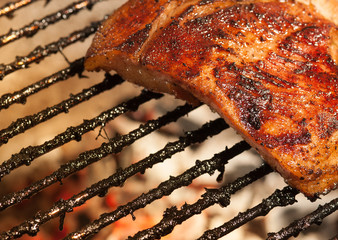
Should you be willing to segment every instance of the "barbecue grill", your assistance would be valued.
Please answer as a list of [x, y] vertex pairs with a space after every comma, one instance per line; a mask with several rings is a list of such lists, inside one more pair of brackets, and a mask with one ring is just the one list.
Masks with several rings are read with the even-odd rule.
[[338, 205], [337, 190], [317, 199], [308, 199], [289, 186], [221, 119], [204, 105], [191, 106], [170, 96], [151, 92], [126, 82], [114, 73], [90, 73], [83, 70], [83, 58], [95, 32], [102, 20], [124, 1], [81, 0], [77, 1], [53, 1], [20, 0], [1, 2], [0, 11], [1, 30], [0, 43], [1, 50], [0, 61], [0, 130], [0, 239], [126, 239], [189, 239], [289, 239], [295, 237], [301, 239], [337, 239], [338, 219], [337, 213]]

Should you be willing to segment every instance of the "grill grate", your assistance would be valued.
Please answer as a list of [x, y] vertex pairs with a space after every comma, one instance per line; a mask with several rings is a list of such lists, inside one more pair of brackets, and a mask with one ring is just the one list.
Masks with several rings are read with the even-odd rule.
[[26, 6], [35, 1], [37, 0], [20, 0], [22, 1], [10, 2], [1, 7], [0, 12], [0, 16], [7, 16], [12, 17], [12, 13], [17, 10], [21, 8], [22, 7]]
[[[0, 64], [0, 84], [10, 84], [16, 86], [16, 78], [25, 71], [38, 72], [37, 67], [46, 62], [48, 67], [48, 76], [30, 84], [31, 78], [28, 74], [22, 86], [15, 87], [12, 93], [1, 92], [0, 103], [1, 119], [9, 118], [10, 125], [0, 121], [0, 147], [4, 149], [0, 154], [0, 180], [4, 188], [15, 180], [15, 173], [22, 169], [43, 168], [45, 165], [38, 165], [42, 157], [47, 156], [49, 163], [58, 161], [52, 158], [50, 154], [72, 143], [84, 144], [87, 133], [94, 132], [98, 146], [84, 149], [59, 164], [45, 176], [41, 176], [18, 189], [0, 192], [0, 214], [6, 218], [10, 210], [21, 207], [25, 202], [33, 200], [42, 192], [55, 189], [55, 183], [60, 183], [60, 188], [67, 184], [67, 179], [75, 175], [110, 156], [118, 156], [127, 151], [135, 142], [150, 138], [156, 133], [165, 134], [164, 126], [177, 124], [184, 119], [191, 125], [195, 111], [207, 111], [204, 105], [194, 107], [187, 104], [177, 104], [174, 100], [174, 110], [168, 110], [161, 116], [146, 121], [133, 130], [129, 130], [125, 133], [110, 137], [106, 130], [112, 127], [112, 123], [124, 117], [120, 122], [125, 125], [132, 124], [127, 120], [132, 112], [140, 112], [148, 103], [160, 104], [173, 100], [168, 96], [143, 90], [137, 95], [138, 90], [133, 89], [131, 97], [118, 96], [118, 101], [113, 104], [107, 103], [101, 112], [97, 97], [102, 96], [101, 101], [118, 88], [133, 88], [117, 75], [83, 72], [83, 55], [93, 34], [107, 14], [120, 4], [96, 0], [78, 1], [70, 4], [66, 1], [47, 1], [41, 5], [40, 1], [20, 1], [5, 3], [0, 9], [0, 20], [8, 21], [9, 29], [14, 21], [25, 25], [0, 36], [0, 47], [4, 50], [14, 44], [28, 44], [28, 39], [41, 39], [46, 29], [76, 16], [81, 17], [79, 27], [63, 36], [58, 31], [53, 34], [51, 43], [35, 44], [32, 51], [28, 50], [20, 56], [9, 54], [4, 60], [15, 58], [13, 62]], [[145, 190], [136, 196], [96, 217], [59, 237], [67, 239], [85, 239], [95, 236], [107, 227], [130, 215], [135, 219], [134, 213], [151, 205], [157, 200], [162, 201], [179, 189], [186, 189], [203, 176], [219, 174], [212, 183], [203, 184], [199, 193], [192, 201], [189, 197], [181, 207], [173, 206], [164, 211], [163, 216], [152, 226], [145, 227], [136, 233], [128, 232], [130, 239], [157, 239], [172, 233], [176, 228], [215, 205], [222, 207], [220, 211], [235, 210], [235, 214], [227, 220], [223, 218], [221, 224], [209, 225], [198, 239], [217, 239], [242, 229], [261, 216], [269, 216], [279, 207], [284, 207], [284, 212], [300, 209], [305, 205], [315, 206], [317, 210], [308, 210], [304, 217], [298, 215], [281, 229], [268, 229], [271, 233], [261, 236], [268, 239], [288, 239], [301, 233], [304, 240], [310, 227], [324, 222], [320, 228], [314, 228], [318, 239], [333, 237], [336, 233], [338, 201], [337, 192], [332, 192], [321, 199], [311, 202], [298, 194], [296, 190], [282, 184], [275, 186], [270, 196], [268, 185], [264, 179], [273, 175], [282, 182], [277, 174], [273, 174], [271, 168], [260, 161], [246, 172], [230, 165], [241, 156], [246, 162], [254, 162], [255, 156], [247, 143], [231, 135], [222, 135], [229, 131], [229, 125], [209, 112], [208, 120], [203, 119], [200, 127], [196, 129], [183, 128], [184, 134], [174, 138], [168, 135], [165, 146], [154, 152], [148, 152], [144, 158], [121, 167], [117, 166], [115, 172], [111, 172], [106, 176], [95, 176], [100, 181], [93, 181], [82, 189], [65, 199], [60, 198], [46, 207], [38, 206], [38, 210], [25, 219], [5, 228], [0, 227], [0, 239], [15, 239], [26, 235], [33, 236], [40, 234], [40, 230], [55, 218], [59, 218], [59, 231], [63, 232], [69, 215], [79, 207], [88, 207], [87, 203], [98, 196], [102, 199], [106, 198], [113, 187], [121, 187], [121, 192], [126, 191], [125, 182], [135, 177], [144, 178], [150, 175], [141, 175], [157, 165], [169, 161], [176, 156], [219, 136], [232, 138], [229, 144], [225, 143], [226, 149], [202, 161], [197, 159], [181, 173], [151, 184], [160, 185]], [[76, 117], [76, 124], [69, 124], [66, 119], [60, 120], [65, 129], [56, 133], [41, 144], [28, 143], [20, 144], [18, 137], [39, 138], [40, 135], [34, 136], [32, 130], [44, 125], [54, 129], [54, 120], [62, 117], [63, 113], [72, 114], [79, 106], [92, 102], [91, 108], [97, 108], [97, 112], [90, 118], [85, 114]], [[34, 98], [50, 89], [56, 91], [60, 89], [57, 85], [71, 81], [77, 79], [80, 91], [48, 107], [44, 102], [34, 102]], [[257, 203], [243, 212], [232, 207], [234, 197], [240, 193], [247, 191], [254, 182], [266, 186], [267, 190]], [[46, 9], [46, 16], [27, 24], [15, 15], [28, 14], [40, 4], [40, 14]], [[80, 56], [77, 60], [71, 61], [64, 59], [63, 64], [69, 64], [62, 69], [56, 55], [75, 57], [65, 49], [81, 45], [76, 51]], [[7, 114], [32, 107], [31, 101], [42, 108], [32, 113], [19, 116]], [[332, 226], [326, 236], [321, 236], [328, 224]], [[104, 12], [94, 7], [102, 5], [109, 12]], [[191, 159], [180, 156], [182, 162], [191, 162]], [[122, 125], [116, 124], [117, 131], [122, 131]], [[18, 151], [10, 148], [11, 144], [18, 146]], [[57, 10], [62, 3], [67, 2], [66, 6]], [[180, 236], [180, 239], [192, 239], [188, 236]], [[229, 180], [228, 174], [237, 176]], [[81, 42], [88, 44], [83, 49]], [[95, 85], [85, 87], [88, 82]], [[243, 176], [238, 176], [237, 172], [242, 172]], [[10, 149], [10, 155], [4, 157]], [[68, 85], [77, 89], [75, 85]]]
[[17, 30], [11, 30], [6, 34], [0, 36], [0, 47], [10, 43], [23, 37], [31, 37], [35, 35], [38, 31], [44, 29], [50, 25], [58, 22], [59, 21], [68, 19], [72, 15], [78, 13], [81, 9], [86, 8], [91, 8], [97, 3], [102, 0], [86, 0], [82, 1], [74, 2], [65, 8], [59, 11], [45, 17], [39, 20], [36, 20], [29, 24]]

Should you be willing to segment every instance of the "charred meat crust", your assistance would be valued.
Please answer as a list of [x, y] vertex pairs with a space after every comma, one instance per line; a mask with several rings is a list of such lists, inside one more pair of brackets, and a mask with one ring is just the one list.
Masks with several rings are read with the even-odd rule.
[[[113, 69], [131, 81], [155, 90], [169, 92], [180, 98], [193, 101], [193, 97], [184, 95], [191, 94], [214, 109], [254, 147], [258, 150], [265, 160], [277, 170], [289, 183], [310, 197], [326, 192], [337, 187], [338, 177], [338, 68], [334, 58], [337, 48], [332, 46], [333, 36], [338, 30], [336, 25], [320, 16], [314, 9], [300, 3], [272, 1], [205, 1], [151, 1], [144, 1], [142, 6], [134, 1], [129, 2], [110, 18], [99, 32], [88, 52], [86, 64], [88, 70], [101, 69], [108, 71]], [[147, 76], [154, 76], [152, 81], [136, 79], [116, 64], [119, 59], [129, 59], [128, 63], [134, 65]], [[133, 15], [125, 24], [123, 11], [128, 11], [128, 3], [137, 10], [137, 5], [150, 14]], [[117, 41], [114, 34], [126, 24], [132, 26], [132, 31], [118, 35]], [[156, 78], [168, 84], [168, 89], [159, 89], [155, 86]], [[136, 21], [135, 26], [129, 22]]]

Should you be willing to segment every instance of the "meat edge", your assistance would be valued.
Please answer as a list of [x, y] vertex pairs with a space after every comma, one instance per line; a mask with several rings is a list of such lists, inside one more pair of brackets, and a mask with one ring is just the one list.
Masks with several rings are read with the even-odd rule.
[[[174, 79], [162, 73], [151, 70], [140, 64], [133, 62], [127, 57], [123, 57], [123, 54], [118, 53], [109, 53], [105, 56], [94, 56], [90, 57], [90, 61], [85, 61], [85, 68], [90, 71], [102, 69], [107, 72], [114, 70], [125, 80], [153, 91], [163, 93], [168, 93], [178, 98], [186, 101], [194, 105], [198, 104], [202, 101], [208, 105], [212, 111], [216, 111], [240, 136], [252, 146], [273, 169], [281, 174], [287, 184], [301, 190], [309, 199], [314, 199], [320, 195], [324, 195], [328, 192], [337, 188], [336, 184], [333, 184], [327, 188], [327, 192], [322, 189], [320, 182], [325, 178], [322, 175], [320, 179], [310, 180], [300, 180], [299, 176], [295, 175], [278, 161], [278, 156], [274, 156], [266, 147], [259, 144], [255, 141], [253, 137], [246, 133], [245, 129], [242, 129], [241, 125], [231, 120], [230, 114], [232, 106], [226, 105], [222, 99], [216, 99], [210, 95], [206, 96], [196, 90], [196, 88], [185, 89], [178, 86]], [[95, 63], [101, 62], [106, 56], [110, 59], [109, 64], [99, 66]], [[205, 88], [214, 88], [215, 86], [204, 85]], [[329, 182], [336, 182], [334, 181], [326, 181]], [[336, 135], [338, 139], [338, 132]]]
[[[142, 86], [149, 90], [161, 93], [167, 93], [175, 96], [180, 99], [184, 100], [193, 105], [197, 105], [201, 102], [188, 91], [173, 83], [170, 77], [164, 77], [162, 73], [155, 74], [147, 68], [140, 65], [134, 62], [127, 57], [123, 57], [123, 54], [119, 54], [119, 50], [114, 53], [112, 52], [106, 54], [105, 56], [99, 55], [89, 57], [90, 61], [85, 61], [85, 69], [89, 71], [96, 71], [103, 70], [107, 72], [114, 71], [120, 75], [125, 81], [131, 82], [139, 86]], [[109, 64], [97, 66], [97, 62], [105, 63], [104, 58], [109, 58]]]

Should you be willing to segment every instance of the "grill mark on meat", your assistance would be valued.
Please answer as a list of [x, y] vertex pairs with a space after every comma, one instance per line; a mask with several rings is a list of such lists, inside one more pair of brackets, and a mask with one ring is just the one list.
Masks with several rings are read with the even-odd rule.
[[[242, 121], [247, 127], [252, 128], [256, 130], [260, 129], [263, 119], [262, 113], [264, 109], [271, 109], [272, 96], [268, 89], [264, 87], [262, 83], [245, 76], [244, 71], [238, 67], [233, 63], [226, 65], [223, 63], [221, 68], [219, 67], [214, 68], [213, 72], [216, 79], [216, 84], [231, 100], [235, 102], [236, 106], [240, 109], [239, 114]], [[230, 76], [229, 75], [230, 71], [232, 74], [230, 82], [229, 80]]]
[[[309, 7], [292, 1], [245, 0], [241, 1], [229, 0], [217, 0], [171, 1], [159, 0], [162, 12], [151, 21], [146, 18], [136, 31], [126, 33], [126, 39], [138, 35], [140, 39], [136, 44], [145, 45], [128, 55], [128, 48], [134, 48], [128, 41], [123, 45], [124, 49], [112, 56], [113, 65], [107, 65], [105, 58], [92, 58], [90, 49], [86, 63], [87, 69], [114, 69], [131, 81], [155, 90], [171, 93], [186, 100], [187, 91], [208, 104], [228, 121], [276, 170], [280, 172], [290, 185], [296, 187], [308, 196], [314, 196], [337, 187], [338, 160], [338, 107], [338, 69], [337, 62], [338, 29], [334, 24], [321, 17]], [[118, 65], [121, 59], [127, 59], [126, 70]], [[145, 71], [145, 77], [141, 74], [131, 75], [132, 71], [139, 73]], [[135, 4], [144, 7], [136, 0], [130, 0]], [[149, 32], [146, 28], [146, 24], [152, 24]], [[154, 3], [150, 0], [143, 0], [150, 5]], [[134, 71], [128, 67], [131, 62]]]
[[[185, 62], [190, 68], [195, 69], [195, 73], [201, 74], [200, 66], [211, 63], [217, 66], [213, 68], [213, 75], [216, 79], [215, 83], [234, 104], [239, 118], [251, 136], [261, 145], [271, 149], [278, 149], [282, 152], [293, 152], [305, 161], [309, 161], [307, 150], [296, 146], [309, 144], [313, 139], [309, 129], [319, 129], [321, 124], [312, 120], [316, 118], [316, 113], [311, 112], [310, 98], [302, 96], [310, 92], [316, 98], [313, 102], [322, 107], [324, 112], [328, 110], [327, 99], [333, 104], [338, 104], [332, 101], [332, 89], [338, 89], [332, 84], [338, 72], [333, 69], [332, 61], [324, 60], [325, 69], [323, 69], [323, 58], [329, 59], [327, 52], [327, 37], [330, 26], [320, 23], [306, 23], [298, 21], [295, 16], [284, 15], [275, 17], [274, 13], [267, 14], [268, 10], [258, 4], [254, 8], [242, 5], [234, 6], [220, 10], [215, 13], [185, 22], [183, 26], [178, 24], [179, 31], [172, 34], [182, 41], [180, 53], [188, 59], [170, 57], [165, 59]], [[262, 46], [263, 54], [254, 53], [258, 60], [253, 61], [252, 56], [247, 57], [244, 51], [254, 44], [257, 52], [257, 42], [262, 43], [261, 38], [265, 39], [270, 43], [275, 36], [282, 40], [268, 51]], [[184, 69], [174, 69], [169, 60], [169, 67], [164, 70], [171, 74], [175, 72], [179, 78], [189, 79], [197, 75], [179, 73]], [[328, 129], [327, 123], [322, 131], [328, 139], [335, 131]], [[226, 57], [212, 58], [212, 53], [219, 53], [226, 52]], [[312, 86], [302, 80], [304, 76], [315, 81]], [[250, 24], [242, 18], [237, 19], [238, 15], [253, 20]], [[273, 121], [277, 130], [271, 130], [271, 126], [265, 126]], [[315, 47], [315, 56], [310, 57], [313, 52], [314, 41], [319, 41]], [[294, 54], [297, 49], [292, 46], [298, 46], [303, 51], [298, 51], [296, 57]], [[306, 120], [298, 111], [303, 111], [307, 116]], [[312, 172], [322, 172], [322, 168], [314, 170], [314, 164]], [[305, 75], [294, 76], [297, 71]], [[303, 121], [310, 121], [311, 125], [305, 125]], [[329, 70], [332, 74], [323, 73], [323, 70]], [[263, 67], [259, 61], [265, 58]], [[285, 122], [275, 122], [281, 118]], [[273, 86], [279, 87], [277, 93]], [[313, 35], [305, 39], [306, 34]], [[323, 29], [323, 33], [319, 33], [319, 29]], [[323, 82], [322, 86], [318, 86], [319, 82]], [[169, 28], [164, 31], [172, 32]], [[188, 31], [189, 39], [185, 36]], [[310, 169], [305, 166], [301, 169]], [[234, 62], [228, 63], [232, 58]], [[157, 64], [155, 58], [153, 64]], [[309, 178], [313, 179], [313, 173]], [[238, 59], [240, 55], [243, 59]], [[272, 96], [270, 88], [274, 94]], [[257, 36], [253, 33], [258, 32]]]
[[297, 85], [297, 83], [293, 83], [285, 80], [277, 76], [273, 75], [259, 67], [260, 66], [264, 67], [264, 62], [262, 66], [262, 61], [258, 61], [257, 64], [254, 65], [254, 69], [255, 69], [253, 72], [254, 76], [262, 81], [264, 81], [268, 83], [270, 83], [278, 87], [286, 88], [289, 87], [296, 87]]
[[[265, 137], [260, 137], [257, 139], [261, 140], [264, 145], [269, 148], [275, 148], [280, 146], [284, 146], [285, 148], [286, 144], [291, 150], [293, 148], [291, 147], [299, 144], [303, 145], [307, 144], [311, 142], [311, 133], [309, 133], [308, 129], [304, 128], [305, 127], [300, 127], [301, 129], [295, 132], [289, 133], [285, 133], [274, 136], [270, 135]], [[261, 136], [263, 135], [259, 135], [257, 136]]]
[[[285, 50], [293, 56], [298, 55], [302, 59], [310, 61], [316, 61], [321, 60], [323, 56], [321, 54], [327, 51], [322, 51], [321, 48], [327, 48], [326, 43], [328, 39], [328, 33], [330, 26], [327, 25], [323, 26], [307, 26], [287, 37], [280, 45], [280, 50]], [[328, 57], [326, 53], [325, 56], [326, 62]]]
[[184, 20], [185, 17], [189, 16], [189, 14], [193, 12], [195, 8], [195, 6], [193, 5], [188, 6], [179, 16], [178, 19], [180, 20]]
[[145, 25], [145, 28], [142, 29], [133, 34], [121, 44], [116, 47], [116, 50], [124, 51], [127, 53], [135, 53], [137, 54], [141, 49], [144, 44], [149, 37], [149, 33], [151, 29], [152, 25], [150, 24]]
[[[288, 128], [283, 131], [279, 131], [279, 134], [266, 134], [264, 130], [260, 130], [265, 120], [272, 120], [271, 113], [276, 109], [281, 109], [281, 106], [278, 105], [278, 101], [273, 101], [273, 96], [270, 90], [264, 86], [263, 81], [258, 81], [245, 76], [247, 69], [244, 70], [237, 67], [232, 63], [227, 66], [220, 69], [216, 67], [214, 70], [214, 75], [216, 79], [216, 85], [226, 93], [229, 98], [233, 101], [236, 106], [236, 109], [239, 109], [238, 114], [242, 122], [247, 128], [250, 133], [255, 139], [258, 142], [262, 145], [270, 148], [274, 148], [287, 145], [292, 146], [299, 144], [308, 144], [311, 140], [311, 135], [304, 122], [304, 117], [299, 123], [298, 119], [291, 122], [298, 128], [294, 132], [290, 132]], [[236, 74], [235, 81], [228, 81], [226, 76], [230, 72]], [[267, 78], [263, 78], [266, 82]]]

